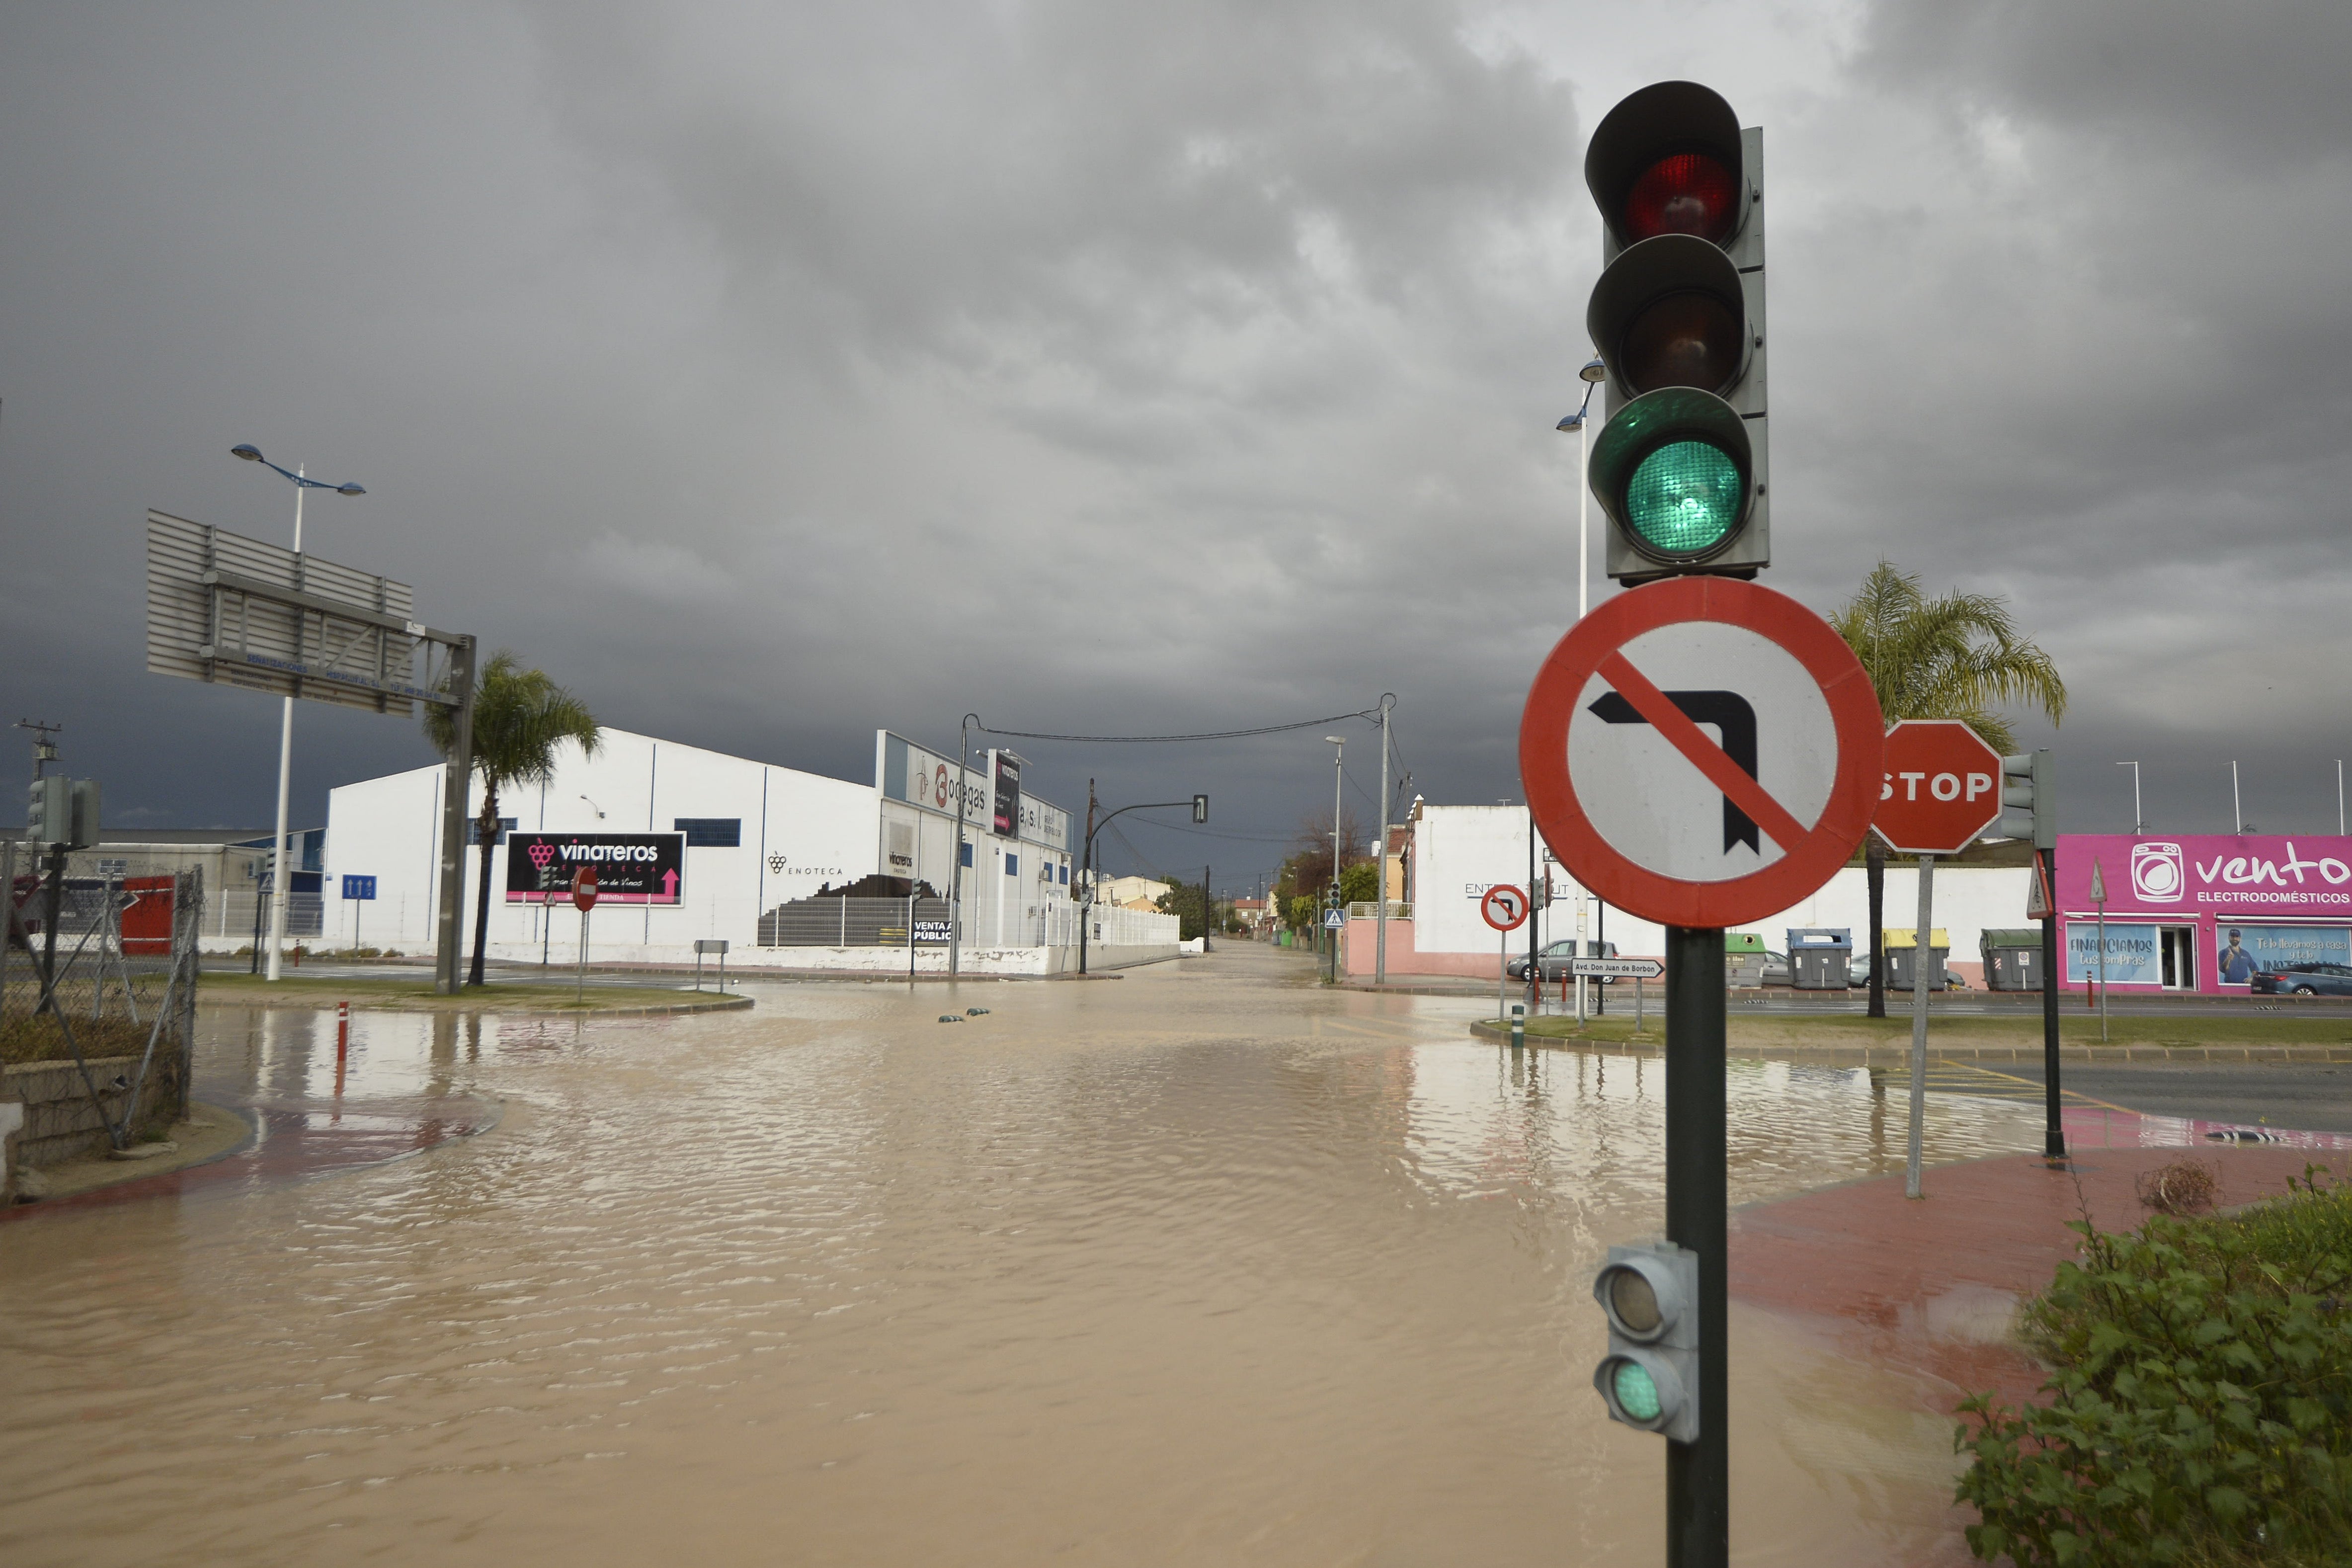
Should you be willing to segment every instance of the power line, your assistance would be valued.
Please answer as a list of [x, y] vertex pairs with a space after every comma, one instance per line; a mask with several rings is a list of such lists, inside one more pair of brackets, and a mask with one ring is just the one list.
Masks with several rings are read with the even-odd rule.
[[1377, 709], [1273, 725], [1223, 731], [1167, 735], [1083, 735], [1004, 731], [975, 721], [974, 727], [982, 732], [1006, 738], [1089, 743], [1129, 743], [1189, 742], [1243, 738], [1312, 728], [1351, 719], [1377, 721], [1379, 713]]

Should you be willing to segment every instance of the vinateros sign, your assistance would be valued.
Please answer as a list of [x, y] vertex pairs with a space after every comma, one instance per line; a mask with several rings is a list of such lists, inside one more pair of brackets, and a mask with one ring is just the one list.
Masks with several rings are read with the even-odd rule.
[[633, 835], [512, 832], [507, 835], [506, 902], [516, 903], [561, 901], [569, 898], [574, 876], [583, 869], [594, 869], [599, 903], [677, 904], [682, 894], [684, 834]]

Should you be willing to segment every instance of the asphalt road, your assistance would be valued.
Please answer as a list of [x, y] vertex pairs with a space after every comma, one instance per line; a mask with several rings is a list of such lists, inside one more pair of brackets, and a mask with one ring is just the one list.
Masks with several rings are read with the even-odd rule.
[[[2139, 1112], [2309, 1131], [2352, 1133], [2352, 1064], [2263, 1063], [2172, 1065], [2115, 1062], [2064, 1064], [2060, 1086], [2074, 1094]], [[2040, 1065], [2002, 1064], [2003, 1074], [2040, 1086], [2042, 1082]]]

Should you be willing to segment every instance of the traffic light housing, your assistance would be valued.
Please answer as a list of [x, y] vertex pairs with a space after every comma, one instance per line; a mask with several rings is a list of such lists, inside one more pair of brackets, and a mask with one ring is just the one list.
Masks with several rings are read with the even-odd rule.
[[2003, 784], [2002, 810], [1996, 831], [2000, 837], [2030, 841], [2038, 849], [2055, 849], [2057, 833], [2054, 795], [2054, 766], [2052, 751], [2045, 749], [2004, 757], [2002, 761]]
[[1761, 130], [1742, 127], [1723, 98], [1696, 82], [1667, 81], [1646, 86], [1616, 105], [1595, 130], [1584, 171], [1602, 219], [1602, 272], [1588, 304], [1587, 330], [1604, 366], [1604, 426], [1591, 447], [1589, 481], [1611, 523], [1605, 570], [1627, 584], [1691, 572], [1752, 577], [1770, 562]]
[[1664, 1241], [1648, 1245], [1612, 1247], [1592, 1289], [1609, 1321], [1609, 1352], [1595, 1369], [1593, 1380], [1612, 1419], [1685, 1443], [1696, 1442], [1700, 1433], [1698, 1309], [1698, 1257], [1694, 1251]]
[[31, 845], [41, 847], [86, 848], [100, 842], [100, 795], [98, 780], [75, 780], [54, 774], [33, 782], [29, 787], [26, 837]]
[[1205, 794], [1195, 794], [1192, 798], [1192, 820], [1196, 824], [1205, 824], [1209, 819], [1209, 796]]

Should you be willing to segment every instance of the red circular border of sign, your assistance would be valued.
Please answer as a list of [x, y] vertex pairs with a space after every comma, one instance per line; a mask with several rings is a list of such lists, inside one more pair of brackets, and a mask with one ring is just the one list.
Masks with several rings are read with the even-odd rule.
[[1497, 925], [1489, 912], [1491, 907], [1488, 901], [1497, 889], [1493, 887], [1481, 896], [1481, 916], [1491, 928], [1505, 933], [1517, 930], [1526, 923], [1531, 910], [1532, 903], [1524, 891], [1507, 884], [1502, 884], [1497, 887], [1517, 896], [1519, 900], [1519, 913], [1508, 925]]
[[[1612, 905], [1663, 924], [1703, 929], [1725, 927], [1789, 909], [1822, 886], [1848, 859], [1868, 832], [1883, 781], [1884, 722], [1871, 682], [1853, 653], [1822, 618], [1785, 595], [1736, 579], [1690, 575], [1637, 587], [1605, 602], [1559, 641], [1535, 677], [1523, 714], [1519, 747], [1523, 787], [1542, 836], [1578, 881]], [[1641, 634], [1692, 621], [1731, 625], [1754, 632], [1779, 645], [1815, 679], [1830, 707], [1839, 747], [1837, 774], [1821, 815], [1805, 838], [1772, 864], [1745, 877], [1715, 883], [1670, 879], [1634, 863], [1605, 842], [1576, 800], [1566, 763], [1566, 739], [1577, 700], [1602, 660]]]

